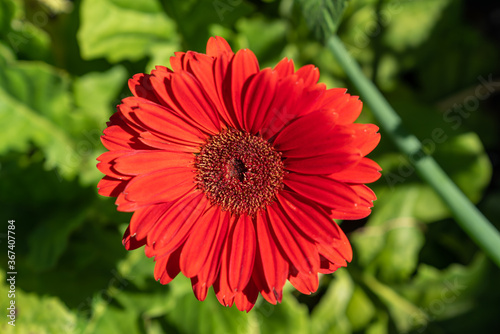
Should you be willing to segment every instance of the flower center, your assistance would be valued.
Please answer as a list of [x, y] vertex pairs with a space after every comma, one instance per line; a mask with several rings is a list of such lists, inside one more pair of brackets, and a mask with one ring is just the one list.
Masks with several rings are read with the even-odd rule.
[[228, 129], [208, 139], [195, 159], [196, 177], [197, 187], [204, 192], [212, 204], [218, 204], [225, 210], [237, 215], [245, 213], [252, 215], [275, 200], [277, 192], [283, 188], [283, 177], [284, 173], [281, 153], [275, 150], [270, 143], [260, 137], [232, 129]]

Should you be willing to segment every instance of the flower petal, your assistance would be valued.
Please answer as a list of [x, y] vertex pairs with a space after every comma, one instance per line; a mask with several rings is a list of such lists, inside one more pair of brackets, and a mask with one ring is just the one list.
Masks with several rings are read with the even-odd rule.
[[298, 118], [285, 127], [277, 136], [274, 142], [274, 147], [281, 152], [287, 157], [297, 158], [308, 157], [326, 154], [333, 152], [349, 150], [351, 144], [354, 140], [354, 132], [347, 127], [343, 126], [336, 126], [336, 114], [327, 110], [320, 110]]
[[344, 183], [336, 181], [326, 176], [320, 175], [305, 175], [294, 173], [288, 173], [284, 179], [284, 183], [297, 193], [315, 202], [331, 208], [355, 208], [360, 201], [359, 197], [349, 186]]
[[153, 102], [160, 103], [156, 96], [154, 92], [153, 87], [150, 81], [150, 74], [139, 73], [134, 75], [130, 80], [129, 78], [128, 85], [130, 90], [134, 96], [144, 98]]
[[188, 237], [182, 251], [180, 259], [180, 265], [182, 273], [189, 278], [196, 276], [204, 265], [211, 252], [216, 241], [218, 232], [220, 228], [219, 215], [220, 217], [220, 211], [219, 207], [211, 207], [200, 217], [193, 227], [194, 229]]
[[369, 183], [374, 182], [380, 178], [381, 174], [380, 175], [381, 167], [377, 163], [370, 159], [366, 158], [362, 158], [357, 165], [334, 174], [329, 175], [330, 178], [337, 180], [341, 182], [352, 183]]
[[217, 134], [221, 129], [218, 115], [212, 103], [207, 98], [198, 80], [192, 75], [185, 71], [183, 71], [173, 74], [171, 83], [172, 87], [172, 92], [176, 98], [182, 109], [183, 115], [190, 118], [200, 127], [204, 128], [211, 134]]
[[189, 153], [179, 152], [172, 152], [156, 150], [137, 150], [121, 156], [114, 160], [114, 168], [120, 173], [128, 175], [137, 175], [146, 174], [155, 171], [169, 168], [180, 167], [191, 168], [194, 160], [194, 155]]
[[228, 282], [231, 290], [235, 292], [243, 290], [250, 280], [254, 264], [256, 245], [255, 230], [251, 218], [246, 214], [239, 217], [239, 219], [235, 222], [232, 233], [230, 235], [231, 244], [229, 262], [229, 271]]
[[307, 273], [298, 271], [294, 268], [290, 269], [290, 274], [288, 278], [291, 284], [299, 291], [304, 294], [308, 294], [308, 295], [313, 293], [317, 291], [319, 285], [319, 281], [317, 272], [311, 272]]
[[184, 167], [172, 167], [172, 168], [156, 171], [146, 174], [139, 175], [130, 181], [124, 191], [125, 196], [128, 201], [143, 203], [154, 203], [171, 201], [175, 200], [188, 192], [195, 187], [194, 176], [192, 169]]
[[179, 248], [173, 252], [166, 255], [156, 257], [155, 260], [154, 276], [156, 280], [165, 285], [172, 281], [180, 272], [179, 260], [182, 248]]
[[299, 233], [293, 226], [293, 224], [286, 215], [281, 207], [276, 202], [268, 206], [268, 218], [271, 224], [274, 238], [279, 246], [283, 251], [283, 253], [298, 270], [308, 273], [309, 272], [316, 272], [319, 267], [319, 255], [314, 244]]
[[288, 263], [281, 254], [271, 234], [268, 218], [266, 214], [259, 213], [256, 217], [256, 228], [258, 244], [258, 259], [255, 260], [260, 264], [266, 287], [268, 293], [264, 293], [261, 288], [261, 294], [271, 303], [281, 302], [283, 285], [285, 285], [288, 274], [289, 267]]
[[361, 156], [358, 150], [352, 150], [351, 152], [345, 151], [341, 151], [328, 155], [321, 155], [309, 158], [288, 158], [284, 161], [285, 167], [288, 171], [305, 174], [329, 174], [339, 172], [356, 164], [360, 160]]
[[234, 113], [237, 119], [240, 129], [244, 129], [244, 123], [243, 108], [242, 103], [244, 94], [248, 84], [248, 78], [259, 72], [259, 64], [253, 52], [247, 49], [242, 49], [237, 52], [234, 57], [231, 64], [231, 88]]
[[351, 127], [355, 132], [355, 139], [353, 144], [358, 148], [363, 156], [365, 156], [371, 152], [378, 144], [380, 141], [381, 136], [377, 132], [379, 129], [377, 125], [371, 124], [352, 124]]
[[141, 240], [146, 238], [148, 234], [153, 228], [160, 220], [165, 213], [167, 212], [171, 205], [171, 203], [162, 203], [154, 205], [148, 206], [141, 208], [134, 212], [129, 225], [130, 231], [137, 239]]
[[294, 63], [292, 59], [289, 59], [285, 57], [272, 69], [277, 72], [280, 78], [283, 78], [294, 74]]
[[234, 301], [238, 310], [243, 311], [249, 312], [254, 306], [256, 302], [259, 292], [253, 280], [250, 280], [244, 290], [236, 292], [234, 299]]
[[207, 55], [213, 57], [218, 57], [223, 54], [230, 55], [234, 54], [233, 53], [233, 52], [227, 41], [223, 38], [218, 36], [214, 37], [210, 37], [207, 43], [206, 52]]
[[221, 212], [219, 209], [219, 228], [217, 232], [217, 235], [210, 253], [207, 259], [205, 264], [198, 274], [197, 276], [200, 284], [204, 284], [209, 287], [214, 283], [218, 275], [221, 264], [221, 258], [222, 250], [227, 238], [229, 228], [230, 218], [230, 214], [226, 212]]
[[317, 67], [311, 64], [302, 67], [294, 73], [298, 76], [298, 77], [304, 80], [304, 84], [307, 86], [312, 86], [316, 84], [318, 82], [320, 75], [319, 71]]
[[278, 80], [278, 74], [270, 69], [264, 69], [249, 80], [249, 85], [244, 97], [243, 112], [243, 121], [245, 130], [255, 135], [261, 128], [266, 115], [270, 112], [269, 108], [273, 100]]
[[106, 175], [99, 182], [97, 186], [98, 189], [98, 193], [103, 196], [111, 197], [115, 197], [119, 195], [124, 190], [128, 183], [128, 180], [122, 180], [116, 179]]
[[140, 240], [130, 233], [130, 226], [128, 226], [124, 234], [122, 239], [122, 243], [127, 250], [133, 250], [143, 246], [147, 243], [145, 239]]
[[326, 244], [331, 244], [334, 239], [339, 238], [338, 230], [335, 223], [321, 207], [301, 196], [287, 191], [282, 191], [278, 196], [278, 200], [286, 213], [295, 226], [305, 235], [319, 243]]
[[198, 146], [203, 143], [206, 136], [195, 127], [185, 121], [185, 120], [173, 113], [173, 111], [157, 104], [141, 103], [138, 110], [134, 113], [138, 120], [149, 130], [154, 132], [162, 137], [185, 145]]
[[193, 226], [198, 220], [205, 210], [208, 204], [206, 198], [203, 193], [195, 190], [173, 203], [167, 212], [163, 215], [158, 223], [148, 235], [148, 245], [152, 245], [154, 249], [157, 253], [169, 253], [180, 247], [189, 235]]

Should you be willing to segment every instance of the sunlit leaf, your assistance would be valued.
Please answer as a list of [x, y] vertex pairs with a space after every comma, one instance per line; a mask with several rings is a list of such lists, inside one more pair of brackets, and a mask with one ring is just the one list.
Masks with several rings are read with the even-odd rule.
[[82, 56], [86, 59], [105, 58], [112, 62], [118, 62], [125, 59], [136, 61], [152, 54], [152, 49], [155, 45], [174, 42], [178, 39], [175, 30], [175, 24], [163, 11], [161, 6], [157, 0], [146, 0], [138, 2], [133, 0], [83, 0], [81, 6], [81, 25], [78, 34]]

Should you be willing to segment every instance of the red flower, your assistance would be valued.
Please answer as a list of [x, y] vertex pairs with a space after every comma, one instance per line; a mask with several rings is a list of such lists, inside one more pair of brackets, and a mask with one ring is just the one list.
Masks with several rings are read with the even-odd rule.
[[310, 294], [318, 288], [318, 273], [331, 273], [352, 259], [352, 251], [347, 238], [333, 219], [359, 219], [369, 215], [375, 195], [365, 184], [379, 179], [381, 167], [365, 156], [376, 147], [380, 139], [377, 126], [370, 124], [354, 124], [362, 109], [362, 103], [343, 89], [326, 89], [325, 84], [318, 84], [319, 70], [310, 64], [295, 71], [293, 62], [285, 58], [275, 67], [260, 70], [256, 56], [247, 48], [234, 54], [223, 37], [209, 39], [206, 55], [194, 52], [178, 53], [170, 59], [172, 70], [159, 66], [149, 74], [137, 74], [128, 83], [134, 96], [124, 99], [111, 119], [101, 141], [109, 151], [99, 157], [98, 169], [106, 175], [98, 185], [100, 195], [117, 197], [118, 211], [135, 211], [122, 240], [127, 250], [145, 246], [145, 253], [156, 260], [154, 277], [166, 285], [180, 272], [191, 279], [194, 292], [198, 300], [204, 300], [209, 287], [213, 285], [218, 300], [227, 307], [235, 303], [238, 309], [248, 311], [253, 307], [260, 292], [267, 301], [274, 304], [281, 301], [283, 287], [287, 279], [302, 293]]

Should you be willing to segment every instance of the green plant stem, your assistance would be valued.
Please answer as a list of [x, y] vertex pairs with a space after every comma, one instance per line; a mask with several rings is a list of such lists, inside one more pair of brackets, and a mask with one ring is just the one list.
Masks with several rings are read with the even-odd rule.
[[419, 157], [415, 159], [411, 159], [418, 173], [436, 192], [448, 206], [459, 225], [490, 258], [500, 267], [500, 233], [484, 216], [452, 181], [431, 156], [424, 154], [419, 140], [403, 128], [401, 119], [376, 87], [363, 73], [361, 69], [345, 48], [342, 42], [338, 36], [332, 36], [327, 41], [327, 45], [338, 61], [349, 78], [358, 89], [363, 100], [370, 107], [382, 128], [385, 130], [401, 151], [409, 157]]

